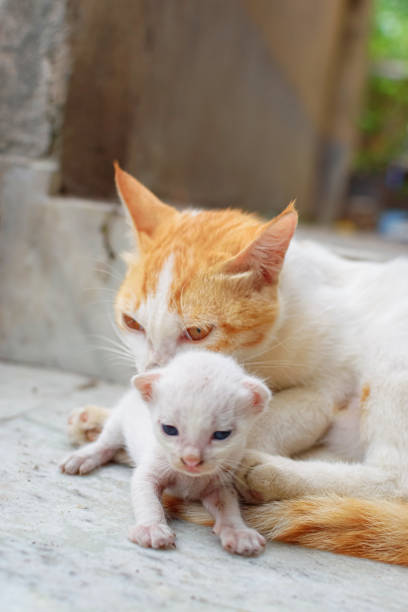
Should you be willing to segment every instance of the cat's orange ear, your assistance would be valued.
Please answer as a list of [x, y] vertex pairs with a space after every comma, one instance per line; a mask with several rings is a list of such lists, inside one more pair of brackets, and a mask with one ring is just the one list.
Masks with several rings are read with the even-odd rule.
[[283, 263], [285, 255], [297, 226], [298, 216], [292, 201], [282, 213], [265, 225], [259, 236], [247, 247], [231, 260], [227, 261], [222, 272], [229, 274], [241, 274], [250, 272], [254, 273], [254, 278], [258, 283], [267, 284], [275, 284], [278, 280]]
[[176, 210], [160, 201], [153, 193], [128, 173], [122, 170], [117, 161], [114, 162], [115, 174], [115, 181], [119, 197], [133, 225], [138, 232], [143, 232], [150, 236], [152, 236], [159, 225], [165, 223], [178, 214]]
[[134, 387], [139, 391], [143, 398], [145, 402], [149, 402], [152, 398], [153, 392], [153, 383], [160, 378], [160, 373], [156, 372], [153, 373], [143, 374], [132, 377], [131, 382]]
[[246, 388], [250, 392], [249, 405], [250, 412], [257, 414], [259, 414], [267, 408], [268, 404], [272, 397], [272, 393], [266, 385], [258, 379], [250, 377], [247, 377], [243, 383]]

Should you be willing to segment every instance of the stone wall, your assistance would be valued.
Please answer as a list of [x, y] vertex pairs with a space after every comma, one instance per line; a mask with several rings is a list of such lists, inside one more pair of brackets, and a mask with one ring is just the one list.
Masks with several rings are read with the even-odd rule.
[[53, 151], [56, 139], [61, 130], [62, 113], [64, 109], [70, 61], [68, 42], [67, 0], [0, 0], [0, 154], [24, 156], [36, 158], [48, 155]]

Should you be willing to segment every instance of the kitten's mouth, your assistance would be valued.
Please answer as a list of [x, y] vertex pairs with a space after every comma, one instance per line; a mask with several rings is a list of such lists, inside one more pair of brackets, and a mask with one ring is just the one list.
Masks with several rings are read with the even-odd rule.
[[187, 474], [193, 476], [202, 476], [212, 474], [215, 470], [209, 466], [204, 466], [202, 460], [199, 465], [193, 466], [189, 466], [182, 461], [174, 466], [176, 470], [182, 473]]

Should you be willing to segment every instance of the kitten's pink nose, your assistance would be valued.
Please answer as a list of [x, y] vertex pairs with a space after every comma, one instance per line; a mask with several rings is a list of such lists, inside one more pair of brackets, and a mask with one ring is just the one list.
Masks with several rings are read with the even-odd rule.
[[183, 463], [188, 467], [195, 467], [199, 466], [202, 462], [201, 457], [197, 455], [193, 455], [189, 454], [191, 455], [182, 456], [181, 459], [182, 463]]

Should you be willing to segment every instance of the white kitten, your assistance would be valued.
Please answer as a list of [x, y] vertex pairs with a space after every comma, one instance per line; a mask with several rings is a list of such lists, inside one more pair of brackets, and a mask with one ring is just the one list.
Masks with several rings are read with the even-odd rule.
[[127, 394], [108, 420], [98, 440], [80, 449], [65, 460], [61, 466], [62, 472], [84, 474], [109, 461], [118, 449], [125, 445], [136, 466], [132, 479], [132, 500], [137, 523], [130, 531], [129, 538], [143, 547], [164, 548], [174, 545], [175, 535], [168, 526], [160, 499], [164, 490], [178, 497], [191, 500], [200, 500], [215, 520], [214, 532], [219, 535], [223, 547], [230, 552], [246, 555], [252, 555], [261, 552], [265, 544], [264, 538], [254, 530], [247, 527], [241, 517], [237, 496], [232, 484], [233, 475], [245, 451], [247, 436], [256, 418], [266, 407], [272, 394], [261, 381], [248, 375], [231, 357], [205, 351], [195, 351], [179, 353], [166, 367], [132, 378], [134, 388]]

